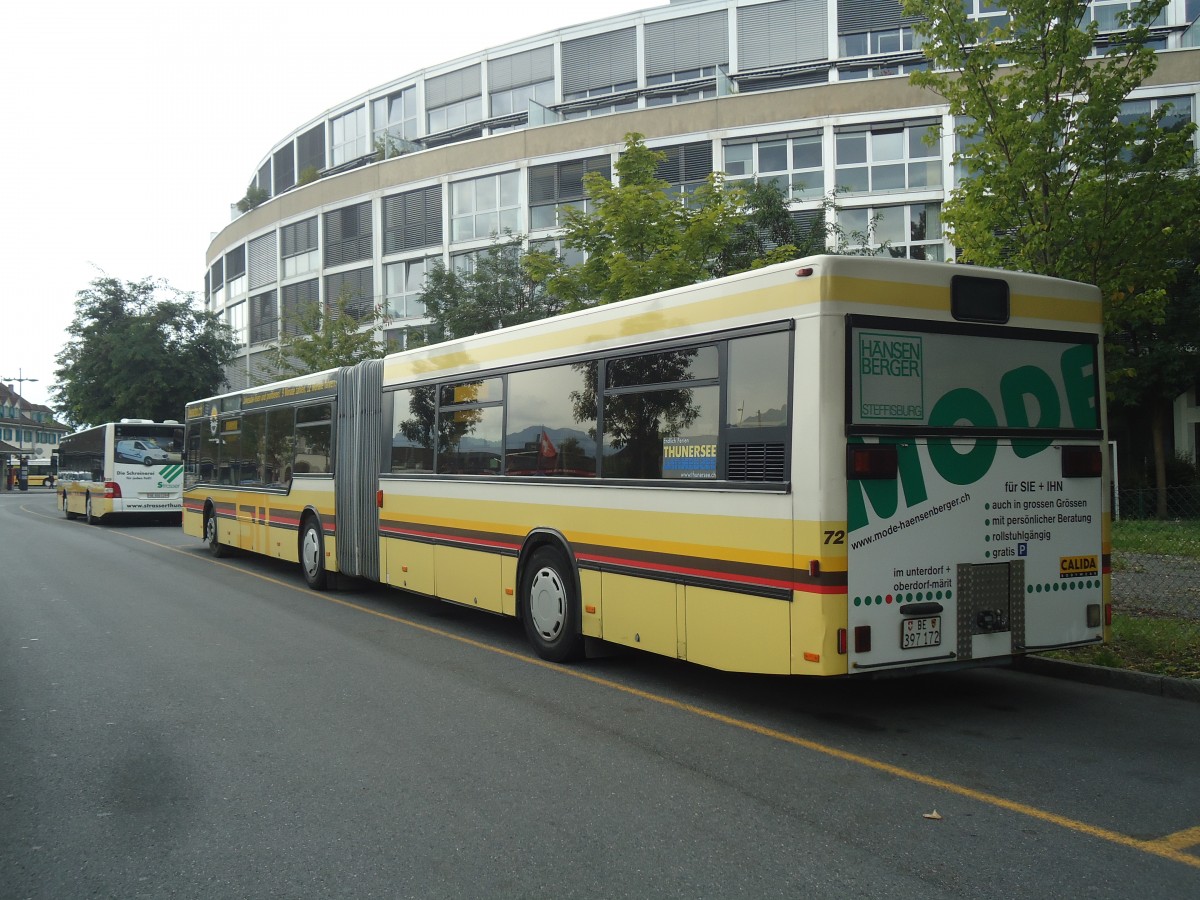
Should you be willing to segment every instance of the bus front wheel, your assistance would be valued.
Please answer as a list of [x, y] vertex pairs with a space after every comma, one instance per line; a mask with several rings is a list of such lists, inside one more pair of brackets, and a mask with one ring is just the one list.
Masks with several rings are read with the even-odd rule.
[[62, 494], [62, 500], [61, 507], [64, 515], [69, 521], [74, 519], [78, 516], [69, 510], [68, 505], [68, 499], [65, 490]]
[[217, 558], [223, 558], [228, 554], [228, 550], [219, 540], [216, 515], [214, 511], [210, 510], [205, 517], [204, 531], [205, 539], [211, 554]]
[[555, 662], [566, 662], [581, 657], [583, 648], [583, 640], [580, 628], [580, 611], [570, 567], [560, 553], [550, 547], [543, 547], [534, 552], [524, 573], [520, 592], [521, 616], [526, 634], [538, 655], [544, 659]]
[[324, 563], [323, 535], [315, 519], [309, 517], [305, 521], [301, 531], [299, 556], [304, 580], [309, 587], [315, 590], [324, 590], [327, 583], [327, 574]]

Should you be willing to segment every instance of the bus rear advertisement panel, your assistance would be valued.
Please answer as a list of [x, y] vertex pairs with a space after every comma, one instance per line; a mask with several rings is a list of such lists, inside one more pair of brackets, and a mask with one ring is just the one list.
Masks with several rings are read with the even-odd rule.
[[940, 324], [919, 330], [900, 320], [853, 318], [848, 319], [848, 420], [852, 436], [849, 454], [886, 454], [889, 471], [849, 481], [847, 503], [849, 628], [860, 638], [851, 650], [853, 667], [868, 669], [909, 662], [922, 653], [928, 661], [976, 659], [1103, 639], [1103, 501], [1099, 436], [1101, 431], [1098, 343], [1095, 335]]
[[886, 674], [1005, 661], [1025, 652], [1104, 640], [1109, 619], [1100, 300], [1095, 287], [1028, 275], [908, 260], [816, 257], [432, 346], [188, 404], [183, 528], [219, 555], [234, 547], [298, 562], [312, 588], [336, 572], [517, 618], [538, 655], [561, 663], [578, 657], [592, 638], [732, 671], [829, 676]]

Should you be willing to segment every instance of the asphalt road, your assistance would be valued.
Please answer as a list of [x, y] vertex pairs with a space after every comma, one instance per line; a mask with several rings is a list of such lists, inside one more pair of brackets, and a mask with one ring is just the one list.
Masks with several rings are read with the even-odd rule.
[[636, 653], [561, 668], [535, 660], [513, 621], [365, 585], [323, 595], [308, 591], [295, 568], [248, 555], [217, 561], [177, 528], [145, 524], [92, 527], [60, 517], [49, 494], [0, 495], [0, 896], [4, 898], [664, 897], [1200, 897], [1200, 705], [1003, 670], [979, 670], [881, 682], [817, 682], [726, 674]]

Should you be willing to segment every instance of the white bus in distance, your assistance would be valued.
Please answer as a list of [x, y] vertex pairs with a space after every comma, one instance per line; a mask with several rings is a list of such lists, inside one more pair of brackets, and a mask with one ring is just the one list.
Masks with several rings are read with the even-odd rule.
[[60, 509], [67, 518], [83, 517], [91, 524], [113, 516], [157, 514], [177, 518], [182, 510], [182, 475], [183, 425], [173, 420], [159, 422], [143, 419], [123, 419], [83, 430], [63, 438], [59, 448], [59, 469], [84, 474], [82, 478], [62, 479], [58, 489]]

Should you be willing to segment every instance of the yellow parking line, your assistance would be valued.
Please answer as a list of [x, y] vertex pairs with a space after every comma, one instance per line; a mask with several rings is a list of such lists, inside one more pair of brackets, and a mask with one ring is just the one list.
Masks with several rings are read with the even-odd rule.
[[[1157, 856], [1200, 869], [1200, 856], [1187, 853], [1185, 849], [1200, 843], [1200, 826], [1150, 841], [1139, 839], [1002, 797], [853, 753], [701, 707], [629, 686], [579, 670], [511, 651], [418, 622], [315, 591], [210, 558], [216, 565], [338, 605], [530, 665], [536, 666], [667, 707], [856, 765], [1012, 812], [1131, 849]], [[196, 559], [202, 559], [195, 552], [122, 532], [109, 532]]]
[[1151, 842], [1152, 843], [1177, 850], [1181, 850], [1200, 845], [1200, 826], [1176, 832]]

